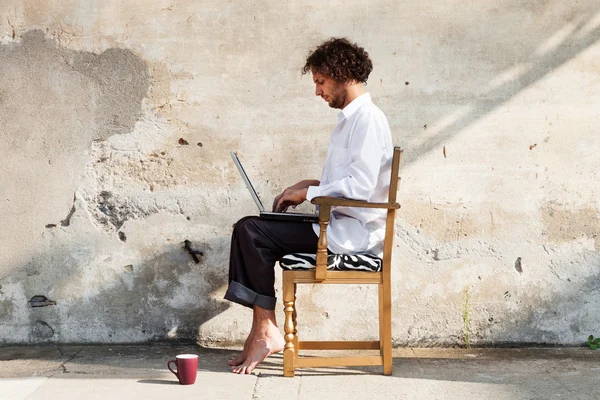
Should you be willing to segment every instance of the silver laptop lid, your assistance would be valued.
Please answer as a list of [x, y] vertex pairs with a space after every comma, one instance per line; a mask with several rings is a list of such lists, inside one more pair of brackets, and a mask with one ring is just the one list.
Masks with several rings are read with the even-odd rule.
[[264, 212], [265, 210], [263, 205], [251, 183], [240, 162], [238, 158], [236, 153], [232, 151], [230, 154], [236, 166], [246, 185], [260, 212]]

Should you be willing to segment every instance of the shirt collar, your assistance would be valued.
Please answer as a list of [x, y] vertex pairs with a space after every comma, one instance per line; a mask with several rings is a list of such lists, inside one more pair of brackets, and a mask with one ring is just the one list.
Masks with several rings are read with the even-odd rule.
[[338, 121], [344, 118], [348, 118], [354, 114], [359, 108], [365, 104], [372, 102], [371, 99], [370, 93], [364, 93], [356, 98], [347, 105], [343, 110], [338, 113]]

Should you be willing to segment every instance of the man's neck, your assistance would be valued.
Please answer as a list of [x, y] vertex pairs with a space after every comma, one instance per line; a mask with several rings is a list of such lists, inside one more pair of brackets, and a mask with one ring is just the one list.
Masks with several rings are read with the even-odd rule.
[[347, 87], [346, 92], [346, 100], [342, 107], [342, 109], [343, 109], [355, 99], [366, 92], [363, 83], [357, 83], [355, 84], [351, 84]]

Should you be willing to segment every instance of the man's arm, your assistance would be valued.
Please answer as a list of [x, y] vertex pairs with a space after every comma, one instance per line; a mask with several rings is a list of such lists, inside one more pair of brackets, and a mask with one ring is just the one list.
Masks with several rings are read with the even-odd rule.
[[289, 206], [294, 205], [300, 204], [306, 200], [306, 196], [307, 192], [309, 186], [319, 186], [320, 182], [319, 180], [304, 180], [299, 182], [294, 185], [287, 188], [279, 195], [275, 198], [273, 204], [273, 208], [272, 208], [274, 212], [285, 212]]

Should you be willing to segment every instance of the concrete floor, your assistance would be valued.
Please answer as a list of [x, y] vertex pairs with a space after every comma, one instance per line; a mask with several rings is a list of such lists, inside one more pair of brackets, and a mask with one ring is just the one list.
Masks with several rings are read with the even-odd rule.
[[[211, 349], [188, 345], [151, 344], [147, 345], [131, 345], [0, 347], [0, 400], [37, 399], [164, 399], [168, 398], [195, 399], [369, 399], [599, 399], [600, 352], [584, 348], [472, 349], [394, 349], [394, 376], [382, 376], [380, 367], [361, 367], [313, 370], [299, 370], [295, 378], [282, 378], [282, 355], [273, 355], [252, 375], [238, 376], [229, 372], [226, 361], [238, 352], [230, 349]], [[167, 360], [180, 353], [196, 353], [200, 355], [197, 382], [190, 386], [181, 386], [166, 368]]]

